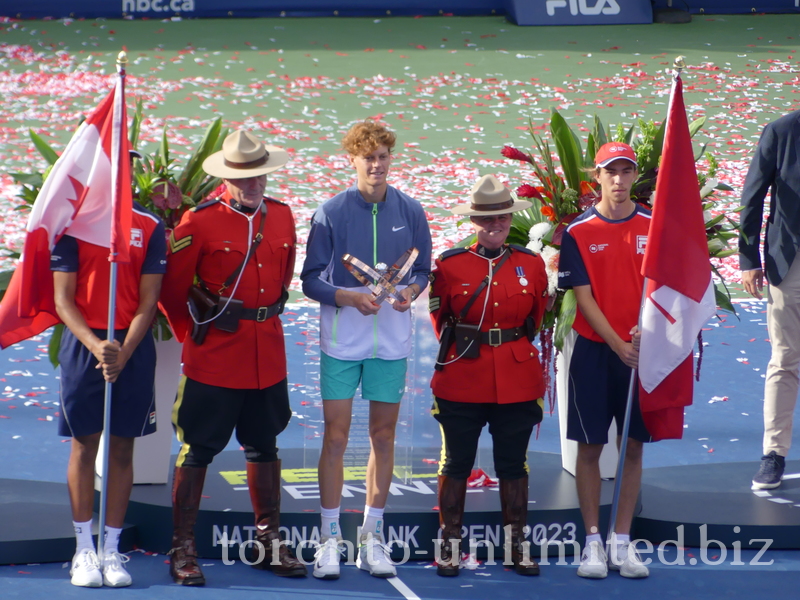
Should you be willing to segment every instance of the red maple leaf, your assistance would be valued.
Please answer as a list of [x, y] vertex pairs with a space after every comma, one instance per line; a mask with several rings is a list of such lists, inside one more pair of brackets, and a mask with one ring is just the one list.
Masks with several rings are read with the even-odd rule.
[[74, 199], [67, 197], [67, 201], [73, 205], [73, 211], [72, 218], [74, 218], [79, 210], [86, 193], [88, 190], [82, 183], [70, 175], [67, 176], [72, 184], [76, 194], [76, 198]]

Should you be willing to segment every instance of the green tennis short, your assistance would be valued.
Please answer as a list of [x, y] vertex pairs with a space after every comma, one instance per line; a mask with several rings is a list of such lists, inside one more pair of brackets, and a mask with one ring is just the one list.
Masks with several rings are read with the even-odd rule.
[[332, 400], [353, 398], [360, 382], [362, 390], [362, 397], [368, 400], [389, 403], [399, 403], [405, 391], [407, 359], [387, 360], [375, 358], [354, 361], [337, 359], [321, 352], [321, 365], [320, 369], [321, 393], [323, 400]]

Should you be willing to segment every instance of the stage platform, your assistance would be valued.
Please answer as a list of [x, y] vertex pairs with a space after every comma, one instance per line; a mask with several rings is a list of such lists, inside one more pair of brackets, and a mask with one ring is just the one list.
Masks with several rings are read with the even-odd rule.
[[[800, 549], [800, 461], [787, 462], [787, 478], [777, 491], [751, 491], [747, 485], [754, 466], [750, 463], [652, 468], [644, 471], [640, 511], [634, 523], [634, 536], [655, 544], [674, 539], [680, 547], [703, 547], [715, 539], [730, 548], [761, 549], [768, 539], [771, 549]], [[0, 501], [0, 564], [65, 561], [75, 552], [66, 485], [62, 484], [20, 480], [3, 480]], [[254, 528], [242, 453], [227, 450], [218, 456], [208, 473], [196, 529], [198, 552], [203, 558], [240, 558], [240, 546], [253, 538]], [[573, 540], [581, 544], [584, 537], [573, 477], [561, 468], [558, 454], [533, 452], [529, 456], [530, 474], [529, 521], [535, 556], [542, 553], [541, 544], [547, 539], [549, 556], [574, 554]], [[426, 471], [393, 480], [386, 512], [386, 531], [394, 559], [431, 560], [438, 529], [435, 463]], [[316, 469], [304, 466], [317, 459], [306, 449], [283, 450], [282, 505], [282, 534], [294, 548], [299, 546], [308, 560], [313, 556], [314, 543], [319, 540], [319, 497]], [[121, 548], [128, 551], [135, 546], [163, 554], [170, 549], [171, 523], [171, 484], [134, 486]], [[463, 535], [476, 541], [481, 558], [493, 547], [495, 558], [502, 558], [502, 527], [497, 486], [468, 489]], [[345, 540], [356, 541], [365, 500], [364, 467], [346, 467], [341, 523]], [[613, 489], [613, 481], [602, 482], [602, 519], [607, 520]], [[433, 449], [415, 449], [414, 459], [431, 455]]]
[[[75, 535], [73, 530], [67, 485], [62, 483], [12, 479], [0, 479], [0, 564], [22, 564], [66, 561], [71, 559], [75, 551]], [[127, 523], [120, 538], [119, 548], [123, 553], [133, 549], [136, 541], [137, 527]], [[97, 540], [98, 518], [95, 514], [94, 521], [94, 535]]]
[[635, 520], [635, 536], [656, 543], [666, 540], [679, 540], [679, 546], [701, 547], [715, 539], [730, 548], [746, 548], [761, 549], [768, 541], [773, 549], [800, 549], [800, 461], [787, 461], [784, 479], [780, 487], [774, 490], [750, 490], [750, 481], [757, 469], [757, 464], [751, 462], [718, 464], [692, 465], [646, 469], [643, 474], [641, 498], [642, 510]]
[[[209, 558], [221, 558], [225, 539], [230, 543], [229, 556], [238, 557], [238, 546], [253, 537], [254, 527], [242, 453], [227, 451], [217, 457], [207, 475], [196, 533], [199, 555]], [[437, 464], [426, 464], [427, 469], [393, 478], [385, 515], [385, 531], [394, 557], [399, 560], [408, 546], [409, 559], [433, 559], [434, 541], [438, 536]], [[571, 541], [582, 541], [584, 536], [573, 478], [561, 468], [560, 455], [545, 453], [530, 453], [529, 525], [536, 540], [548, 539], [551, 543], [550, 554], [558, 554], [558, 545], [566, 545], [568, 555], [573, 553]], [[316, 451], [290, 449], [281, 451], [283, 463], [281, 524], [283, 534], [293, 547], [308, 545], [307, 556], [313, 556], [313, 543], [319, 540], [319, 494], [316, 469], [301, 466], [318, 462]], [[170, 486], [135, 486], [128, 512], [128, 520], [137, 525], [139, 545], [152, 551], [165, 552], [170, 548], [171, 524]], [[497, 548], [495, 556], [501, 557], [503, 540], [498, 487], [468, 488], [463, 536], [477, 540], [480, 557], [488, 546]], [[345, 483], [342, 501], [341, 524], [344, 540], [357, 541], [362, 520], [366, 493], [364, 482], [365, 467], [345, 467]], [[422, 464], [422, 457], [435, 456], [439, 449], [416, 448], [413, 455], [414, 463]], [[608, 511], [613, 491], [613, 482], [603, 482], [603, 506]], [[478, 461], [490, 461], [490, 451], [483, 451]]]

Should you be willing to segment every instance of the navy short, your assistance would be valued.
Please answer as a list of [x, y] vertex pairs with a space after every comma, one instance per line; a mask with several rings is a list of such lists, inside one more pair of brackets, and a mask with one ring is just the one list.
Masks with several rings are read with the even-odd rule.
[[[61, 370], [61, 414], [59, 422], [59, 435], [78, 437], [99, 433], [103, 428], [105, 385], [102, 370], [96, 368], [98, 360], [65, 326], [58, 354]], [[155, 397], [154, 386], [156, 358], [155, 345], [152, 335], [148, 332], [134, 351], [117, 380], [112, 385], [110, 434], [121, 437], [139, 437], [153, 433], [156, 429]], [[121, 344], [127, 334], [127, 330], [116, 330], [115, 337]], [[108, 334], [106, 330], [93, 330], [98, 337], [104, 340]]]
[[[590, 444], [604, 444], [608, 442], [608, 432], [612, 419], [616, 420], [618, 433], [622, 431], [631, 371], [607, 344], [593, 341], [578, 335], [572, 354], [569, 369], [567, 439]], [[629, 437], [642, 442], [648, 442], [652, 439], [644, 424], [639, 407], [638, 385], [634, 387], [634, 392], [629, 433]]]

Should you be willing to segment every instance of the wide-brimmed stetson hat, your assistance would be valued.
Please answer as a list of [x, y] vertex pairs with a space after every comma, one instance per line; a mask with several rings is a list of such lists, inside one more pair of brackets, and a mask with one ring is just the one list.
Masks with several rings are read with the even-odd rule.
[[456, 215], [479, 216], [489, 216], [517, 212], [532, 207], [532, 202], [525, 200], [514, 200], [510, 190], [503, 185], [499, 180], [492, 175], [484, 175], [473, 186], [470, 193], [470, 202], [453, 207], [450, 211]]
[[278, 147], [265, 145], [249, 132], [245, 130], [238, 130], [227, 136], [222, 145], [222, 150], [215, 153], [205, 159], [202, 166], [204, 171], [210, 175], [226, 179], [238, 179], [258, 176], [272, 172], [284, 166], [289, 161], [289, 156], [286, 151]]

